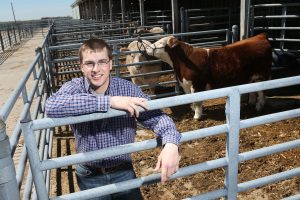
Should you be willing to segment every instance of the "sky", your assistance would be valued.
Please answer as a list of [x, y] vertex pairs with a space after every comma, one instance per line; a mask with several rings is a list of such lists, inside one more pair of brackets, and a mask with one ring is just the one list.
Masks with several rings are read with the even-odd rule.
[[11, 4], [12, 3], [14, 10], [15, 16], [17, 21], [19, 20], [23, 20], [40, 19], [43, 17], [49, 17], [68, 16], [72, 16], [72, 8], [69, 6], [77, 0], [0, 0], [0, 22], [10, 21], [14, 21], [14, 19]]

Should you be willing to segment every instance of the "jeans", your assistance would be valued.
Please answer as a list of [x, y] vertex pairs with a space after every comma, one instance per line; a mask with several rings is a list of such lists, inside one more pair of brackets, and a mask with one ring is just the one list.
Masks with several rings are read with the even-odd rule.
[[[124, 169], [105, 174], [99, 174], [95, 173], [88, 168], [80, 164], [76, 165], [76, 176], [78, 184], [80, 190], [84, 190], [102, 186], [132, 179], [136, 177], [135, 173], [131, 164], [127, 164], [131, 166], [129, 166]], [[140, 191], [138, 187], [133, 189], [116, 193], [109, 195], [108, 195], [90, 199], [93, 200], [116, 200], [120, 199], [121, 200], [141, 200], [143, 199]]]

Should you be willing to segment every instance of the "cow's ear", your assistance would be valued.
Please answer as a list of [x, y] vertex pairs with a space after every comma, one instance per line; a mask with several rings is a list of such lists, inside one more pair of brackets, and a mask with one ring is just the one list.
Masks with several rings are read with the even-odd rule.
[[170, 37], [168, 41], [168, 45], [170, 48], [174, 48], [175, 47], [179, 44], [177, 39], [176, 38], [172, 36], [173, 37]]

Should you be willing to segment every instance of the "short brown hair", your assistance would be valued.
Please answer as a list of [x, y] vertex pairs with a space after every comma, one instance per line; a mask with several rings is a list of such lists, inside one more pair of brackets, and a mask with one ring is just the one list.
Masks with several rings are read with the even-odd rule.
[[112, 57], [112, 52], [110, 46], [102, 39], [91, 39], [84, 41], [80, 48], [79, 49], [79, 57], [80, 63], [82, 63], [83, 57], [83, 52], [89, 49], [95, 52], [100, 50], [100, 51], [104, 49], [105, 47], [107, 50], [108, 56], [111, 61]]

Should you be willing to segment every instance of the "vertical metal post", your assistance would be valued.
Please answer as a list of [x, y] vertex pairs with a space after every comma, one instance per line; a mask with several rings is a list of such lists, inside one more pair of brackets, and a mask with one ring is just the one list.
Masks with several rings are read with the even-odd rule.
[[14, 19], [15, 24], [16, 22], [16, 20], [14, 11], [12, 2], [11, 1], [11, 6]]
[[[281, 27], [285, 28], [286, 26], [286, 18], [284, 17], [281, 19]], [[287, 8], [288, 7], [284, 6], [282, 8], [282, 15], [285, 16], [287, 13]], [[281, 30], [280, 34], [280, 38], [283, 39], [285, 38], [285, 30]], [[281, 41], [280, 44], [280, 49], [284, 49], [284, 41]]]
[[101, 18], [102, 22], [104, 22], [104, 18], [103, 7], [103, 0], [100, 0], [100, 6], [101, 14]]
[[[117, 46], [117, 45], [115, 42], [113, 45], [113, 51], [115, 55], [114, 60], [114, 64], [117, 65], [119, 64], [119, 52]], [[115, 72], [117, 77], [120, 77], [120, 68], [118, 67], [116, 67]]]
[[95, 19], [97, 22], [98, 18], [98, 12], [97, 9], [98, 11], [98, 7], [96, 1], [97, 0], [94, 0], [94, 4], [95, 14]]
[[240, 95], [238, 89], [233, 89], [226, 103], [226, 116], [227, 124], [229, 128], [229, 132], [227, 133], [226, 150], [226, 157], [228, 165], [227, 166], [225, 178], [225, 186], [227, 190], [227, 199], [233, 200], [237, 200], [238, 189], [237, 182], [238, 176], [238, 163], [239, 163], [238, 159], [239, 147], [240, 115]]
[[184, 29], [185, 27], [184, 11], [184, 7], [181, 7], [180, 10], [180, 18], [181, 26], [180, 24], [181, 32], [182, 33], [186, 32], [185, 31]]
[[39, 48], [36, 48], [35, 52], [37, 53], [35, 54], [40, 56], [39, 59], [38, 64], [39, 62], [39, 67], [42, 67], [42, 72], [41, 77], [42, 75], [42, 80], [45, 80], [46, 84], [46, 86], [47, 94], [50, 90], [50, 89], [49, 85], [50, 87], [49, 80], [47, 78], [47, 73], [44, 63], [45, 63], [44, 61], [43, 52], [41, 47], [37, 47]]
[[94, 16], [93, 9], [94, 9], [92, 5], [92, 1], [90, 0], [89, 1], [89, 12], [90, 16], [89, 19], [94, 19], [94, 17], [93, 14]]
[[122, 18], [122, 22], [124, 25], [125, 21], [125, 1], [123, 0], [121, 0], [121, 6]]
[[7, 33], [9, 41], [9, 42], [11, 48], [12, 44], [10, 34], [9, 28], [7, 28]]
[[4, 46], [2, 34], [0, 29], [0, 42], [3, 53], [4, 51]]
[[20, 200], [20, 194], [18, 188], [16, 177], [15, 167], [11, 155], [11, 151], [9, 139], [7, 135], [6, 134], [6, 124], [5, 124], [3, 119], [0, 119], [0, 199], [3, 200]]
[[240, 7], [240, 38], [241, 40], [247, 38], [248, 38], [249, 26], [249, 11], [251, 3], [251, 0], [241, 0]]
[[239, 37], [239, 33], [238, 26], [237, 25], [233, 25], [232, 28], [232, 43], [233, 43], [239, 40], [238, 35]]
[[140, 26], [144, 26], [145, 24], [145, 19], [144, 4], [144, 0], [139, 0], [140, 15], [140, 21], [141, 19], [140, 24]]
[[16, 44], [17, 43], [17, 39], [16, 35], [15, 26], [13, 26], [13, 30], [15, 42], [13, 43]]
[[110, 22], [113, 23], [113, 0], [109, 0], [109, 8], [110, 18]]
[[38, 199], [42, 200], [46, 200], [49, 199], [45, 181], [44, 176], [40, 167], [40, 161], [39, 152], [34, 134], [34, 131], [30, 129], [30, 128], [32, 121], [29, 119], [23, 119], [21, 122], [22, 131], [24, 134], [24, 139], [26, 147], [28, 154], [30, 166], [32, 173], [36, 190], [37, 192]]
[[178, 0], [171, 0], [172, 8], [172, 25], [173, 33], [178, 33]]
[[226, 39], [227, 45], [231, 43], [232, 43], [232, 34], [230, 30], [228, 28], [226, 31]]

